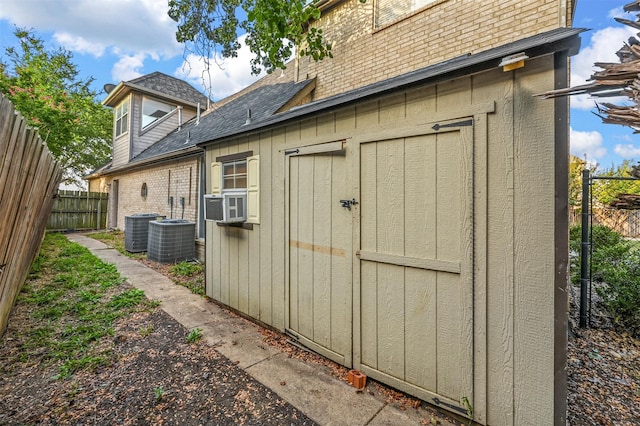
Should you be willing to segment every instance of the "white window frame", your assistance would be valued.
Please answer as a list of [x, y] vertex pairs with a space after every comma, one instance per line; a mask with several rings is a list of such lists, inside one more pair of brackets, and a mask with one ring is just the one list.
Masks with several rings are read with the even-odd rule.
[[[225, 192], [229, 191], [238, 192], [247, 189], [247, 158], [240, 160], [228, 161], [222, 163], [222, 191]], [[238, 167], [244, 165], [243, 170], [245, 171], [237, 171]], [[226, 173], [228, 168], [233, 168], [232, 173]], [[244, 181], [244, 185], [240, 185], [242, 181]], [[228, 185], [228, 182], [232, 182], [232, 185]]]
[[[143, 96], [142, 102], [141, 115], [141, 128], [145, 129], [157, 122], [171, 112], [176, 109], [176, 106], [158, 100], [147, 96]], [[149, 114], [145, 114], [145, 110], [150, 103], [159, 106], [163, 106], [168, 107], [166, 111], [159, 108], [155, 109], [165, 113], [161, 116], [155, 117]], [[153, 119], [145, 123], [145, 117], [150, 117]]]
[[[127, 98], [116, 106], [114, 113], [114, 133], [115, 139], [127, 133], [129, 129], [130, 122], [129, 117], [129, 113], [130, 109], [129, 106], [130, 100]], [[124, 127], [123, 125], [123, 121], [125, 121]]]
[[[234, 155], [218, 157], [215, 161], [211, 163], [210, 172], [210, 194], [222, 195], [225, 192], [246, 192], [247, 196], [247, 219], [246, 223], [253, 224], [259, 224], [260, 218], [260, 160], [259, 155], [253, 155], [252, 150]], [[225, 165], [244, 163], [246, 164], [244, 173], [234, 173], [225, 175], [224, 172]], [[225, 187], [224, 176], [238, 178], [244, 176], [245, 186]]]

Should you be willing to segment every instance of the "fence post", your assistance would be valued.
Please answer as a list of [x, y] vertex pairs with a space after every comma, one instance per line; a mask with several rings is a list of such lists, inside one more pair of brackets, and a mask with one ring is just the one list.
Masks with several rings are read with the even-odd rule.
[[97, 229], [100, 230], [101, 228], [101, 208], [102, 200], [101, 193], [99, 193], [97, 207]]
[[588, 299], [588, 287], [590, 279], [589, 274], [589, 227], [590, 223], [589, 219], [590, 195], [590, 171], [586, 167], [583, 171], [582, 182], [582, 210], [581, 233], [581, 268], [580, 281], [581, 285], [580, 298], [580, 315], [579, 326], [583, 328], [588, 326], [588, 313], [587, 309]]

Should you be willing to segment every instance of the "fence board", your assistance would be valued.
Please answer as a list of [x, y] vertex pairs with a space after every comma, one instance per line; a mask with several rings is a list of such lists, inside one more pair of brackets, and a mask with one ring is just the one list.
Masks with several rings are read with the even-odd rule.
[[49, 219], [47, 226], [47, 230], [76, 230], [101, 229], [106, 227], [108, 194], [107, 193], [60, 190], [57, 195]]
[[20, 114], [16, 113], [11, 103], [4, 95], [0, 94], [0, 186], [1, 190], [0, 195], [0, 336], [4, 333], [11, 310], [41, 244], [50, 211], [53, 205], [53, 196], [61, 178], [62, 173], [60, 168], [44, 145], [35, 130], [27, 128], [26, 122]]

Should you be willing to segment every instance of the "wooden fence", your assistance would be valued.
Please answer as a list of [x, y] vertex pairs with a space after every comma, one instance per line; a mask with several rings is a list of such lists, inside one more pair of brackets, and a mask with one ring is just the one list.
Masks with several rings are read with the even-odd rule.
[[53, 203], [53, 197], [61, 179], [61, 170], [34, 129], [27, 128], [26, 120], [14, 109], [12, 104], [4, 95], [0, 94], [0, 336], [4, 333], [12, 307], [27, 276], [30, 266], [38, 252]]
[[47, 227], [48, 230], [76, 230], [99, 229], [106, 228], [108, 193], [61, 190], [56, 196]]
[[[640, 210], [618, 209], [600, 205], [592, 207], [591, 216], [592, 225], [600, 225], [608, 227], [626, 238], [632, 238], [636, 239], [640, 238]], [[581, 209], [570, 209], [570, 225], [581, 225], [582, 218], [581, 213]]]

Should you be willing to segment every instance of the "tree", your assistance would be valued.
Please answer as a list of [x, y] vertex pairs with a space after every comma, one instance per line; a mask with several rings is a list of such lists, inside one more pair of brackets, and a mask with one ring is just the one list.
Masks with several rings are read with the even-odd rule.
[[19, 42], [19, 47], [6, 47], [5, 54], [9, 64], [0, 61], [0, 91], [6, 95], [31, 126], [37, 128], [40, 136], [53, 156], [58, 160], [65, 171], [63, 178], [66, 183], [79, 183], [80, 177], [108, 160], [111, 152], [112, 112], [96, 100], [98, 94], [90, 89], [93, 78], [79, 80], [76, 66], [72, 61], [72, 53], [61, 48], [49, 50], [45, 48], [43, 41], [30, 30], [16, 28], [14, 34]]
[[570, 156], [569, 175], [569, 205], [578, 207], [581, 206], [582, 198], [582, 174], [587, 165], [586, 161], [574, 156]]
[[[593, 198], [603, 204], [608, 205], [617, 200], [620, 194], [640, 194], [640, 180], [610, 180], [604, 179], [593, 182]], [[629, 160], [625, 160], [619, 165], [597, 173], [598, 176], [617, 177], [621, 177], [628, 178], [632, 177], [632, 165]], [[595, 176], [596, 171], [592, 171]]]
[[[308, 23], [320, 17], [320, 10], [316, 7], [317, 0], [306, 1], [300, 0], [169, 0], [169, 16], [178, 23], [176, 38], [178, 42], [189, 44], [195, 53], [207, 60], [216, 52], [220, 53], [224, 58], [235, 57], [240, 46], [237, 39], [239, 33], [247, 32], [246, 42], [252, 53], [256, 55], [251, 62], [253, 74], [259, 74], [263, 69], [270, 73], [279, 68], [284, 70], [286, 61], [290, 58], [296, 47], [300, 56], [310, 56], [316, 61], [331, 56], [331, 45], [324, 40], [322, 30], [310, 27]], [[243, 21], [237, 18], [243, 15], [242, 10], [247, 17]], [[363, 4], [367, 0], [358, 0]]]

